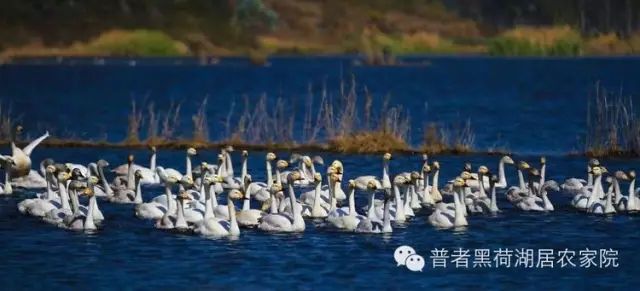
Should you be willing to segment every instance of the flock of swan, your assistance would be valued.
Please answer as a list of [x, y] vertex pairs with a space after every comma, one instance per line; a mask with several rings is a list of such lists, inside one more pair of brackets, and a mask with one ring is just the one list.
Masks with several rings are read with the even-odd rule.
[[[421, 167], [415, 171], [398, 173], [392, 177], [389, 166], [392, 156], [388, 152], [382, 156], [380, 176], [372, 175], [353, 177], [344, 183], [345, 169], [341, 161], [337, 159], [327, 166], [325, 174], [315, 169], [317, 165], [324, 165], [323, 158], [294, 154], [287, 159], [278, 159], [274, 153], [267, 153], [264, 160], [266, 181], [254, 181], [248, 170], [248, 151], [241, 151], [241, 169], [238, 176], [234, 170], [232, 159], [233, 147], [223, 148], [214, 163], [202, 162], [193, 168], [192, 161], [197, 154], [196, 148], [186, 150], [184, 172], [156, 165], [156, 149], [152, 146], [149, 168], [134, 163], [134, 156], [129, 155], [126, 163], [110, 170], [116, 177], [109, 182], [105, 173], [111, 165], [103, 159], [84, 165], [69, 163], [57, 163], [50, 159], [42, 160], [39, 171], [31, 169], [30, 154], [38, 144], [48, 137], [48, 132], [21, 150], [12, 142], [12, 155], [0, 156], [6, 179], [0, 188], [0, 194], [13, 194], [13, 188], [44, 189], [41, 193], [17, 203], [18, 211], [62, 228], [83, 231], [96, 231], [105, 219], [97, 203], [134, 204], [135, 217], [153, 221], [156, 228], [215, 237], [238, 236], [243, 228], [269, 232], [303, 232], [306, 227], [305, 219], [315, 219], [317, 227], [359, 233], [391, 233], [394, 225], [406, 223], [416, 216], [424, 215], [430, 224], [438, 228], [467, 227], [469, 215], [494, 215], [500, 211], [496, 195], [498, 189], [515, 208], [525, 211], [555, 211], [547, 192], [560, 191], [574, 195], [570, 205], [583, 212], [607, 215], [618, 213], [640, 211], [640, 203], [635, 187], [635, 172], [618, 171], [608, 176], [608, 170], [593, 158], [588, 162], [586, 179], [570, 178], [561, 185], [552, 180], [545, 180], [546, 159], [542, 157], [537, 168], [524, 161], [516, 163], [507, 155], [498, 161], [497, 175], [485, 165], [480, 166], [474, 171], [470, 163], [466, 163], [458, 176], [441, 184], [440, 164], [424, 155]], [[519, 184], [509, 187], [505, 173], [507, 166], [516, 168]], [[155, 188], [164, 189], [162, 194], [144, 201], [142, 191]], [[366, 206], [355, 205], [355, 192], [366, 194]], [[629, 181], [627, 196], [621, 192], [621, 181]], [[609, 184], [606, 192], [603, 186], [603, 175]]]

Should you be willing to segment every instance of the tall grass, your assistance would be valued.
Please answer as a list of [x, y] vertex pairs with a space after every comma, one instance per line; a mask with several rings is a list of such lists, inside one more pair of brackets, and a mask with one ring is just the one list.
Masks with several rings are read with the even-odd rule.
[[615, 155], [640, 155], [640, 121], [636, 114], [632, 98], [624, 95], [620, 92], [610, 92], [598, 85], [596, 85], [595, 95], [589, 100], [587, 113], [586, 151], [589, 154], [594, 156]]
[[487, 47], [489, 54], [493, 55], [510, 56], [576, 56], [582, 54], [582, 39], [579, 33], [568, 26], [546, 27], [531, 27], [521, 26], [509, 30], [502, 33], [498, 36], [488, 41]]
[[12, 138], [12, 133], [15, 126], [16, 119], [13, 115], [11, 106], [3, 105], [0, 101], [0, 141], [10, 141]]
[[[224, 124], [213, 126], [225, 130], [216, 130], [214, 136], [210, 136], [210, 122], [207, 114], [208, 98], [203, 99], [192, 116], [192, 137], [175, 137], [181, 106], [172, 104], [166, 112], [159, 111], [153, 102], [147, 105], [146, 115], [133, 101], [129, 118], [128, 133], [124, 144], [139, 145], [141, 140], [139, 133], [142, 125], [146, 126], [146, 144], [189, 144], [193, 146], [205, 146], [212, 143], [222, 143], [243, 146], [270, 146], [287, 148], [304, 147], [322, 148], [342, 152], [370, 153], [389, 151], [407, 151], [414, 150], [410, 139], [411, 127], [411, 115], [402, 105], [393, 104], [390, 95], [381, 100], [372, 96], [366, 86], [359, 86], [354, 78], [348, 81], [341, 81], [337, 90], [331, 93], [325, 84], [316, 91], [311, 84], [305, 97], [299, 99], [269, 98], [265, 93], [256, 99], [245, 96], [238, 107], [236, 102], [232, 102], [226, 117], [219, 119]], [[424, 144], [418, 149], [429, 153], [452, 152], [467, 152], [472, 150], [475, 136], [471, 127], [471, 121], [443, 125], [438, 123], [426, 124]], [[304, 100], [301, 107], [294, 100]], [[160, 119], [163, 128], [160, 134]]]

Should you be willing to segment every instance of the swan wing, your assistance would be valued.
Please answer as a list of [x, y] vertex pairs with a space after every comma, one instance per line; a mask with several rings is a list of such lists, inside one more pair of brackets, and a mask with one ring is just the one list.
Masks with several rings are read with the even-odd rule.
[[48, 130], [45, 134], [34, 140], [21, 150], [28, 156], [30, 156], [30, 155], [35, 148], [44, 140], [49, 137], [49, 133]]

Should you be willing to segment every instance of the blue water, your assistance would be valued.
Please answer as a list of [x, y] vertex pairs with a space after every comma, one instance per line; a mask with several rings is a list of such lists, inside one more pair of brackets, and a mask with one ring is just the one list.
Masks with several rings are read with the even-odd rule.
[[[191, 59], [161, 59], [139, 60], [132, 66], [124, 59], [107, 60], [107, 65], [94, 65], [92, 59], [63, 60], [60, 65], [53, 60], [29, 61], [0, 65], [0, 98], [5, 106], [10, 104], [15, 115], [19, 115], [28, 132], [34, 136], [47, 128], [57, 135], [120, 141], [124, 139], [131, 100], [155, 102], [156, 108], [166, 110], [172, 101], [182, 103], [179, 134], [189, 137], [192, 126], [191, 116], [204, 98], [209, 97], [208, 113], [210, 137], [220, 139], [226, 129], [222, 126], [233, 102], [237, 112], [246, 96], [253, 103], [265, 93], [273, 101], [279, 96], [291, 101], [286, 103], [300, 121], [310, 86], [318, 100], [324, 86], [330, 96], [338, 97], [341, 80], [350, 83], [352, 77], [356, 80], [361, 98], [365, 86], [374, 98], [374, 106], [379, 107], [388, 95], [392, 104], [402, 105], [412, 116], [411, 144], [418, 145], [422, 142], [424, 123], [433, 122], [448, 124], [470, 120], [476, 136], [475, 147], [479, 149], [499, 147], [522, 153], [563, 153], [583, 149], [587, 102], [597, 83], [608, 90], [630, 96], [640, 96], [640, 58], [615, 58], [549, 59], [527, 58], [443, 57], [407, 58], [404, 66], [374, 67], [357, 65], [354, 57], [284, 57], [269, 59], [269, 66], [254, 66], [242, 59], [223, 59], [218, 65], [200, 66]], [[296, 128], [297, 137], [302, 127], [300, 122]]]
[[[503, 211], [498, 217], [470, 216], [468, 228], [456, 231], [435, 229], [426, 222], [427, 212], [421, 212], [406, 225], [395, 225], [392, 235], [365, 235], [330, 232], [308, 220], [305, 233], [278, 235], [244, 229], [238, 240], [213, 240], [155, 230], [152, 223], [134, 218], [132, 206], [99, 203], [107, 219], [98, 233], [86, 234], [62, 230], [18, 213], [15, 204], [34, 193], [22, 192], [13, 196], [0, 198], [0, 259], [0, 287], [8, 290], [32, 288], [98, 289], [172, 289], [176, 288], [293, 289], [367, 288], [388, 289], [443, 287], [473, 289], [557, 289], [606, 287], [620, 289], [640, 284], [635, 267], [640, 263], [640, 251], [636, 247], [639, 237], [640, 217], [623, 215], [604, 218], [575, 212], [567, 205], [571, 198], [561, 193], [550, 194], [557, 211], [550, 213], [525, 213], [514, 210], [501, 194], [498, 202]], [[59, 64], [43, 61], [39, 64], [29, 62], [0, 66], [0, 100], [21, 114], [29, 133], [34, 135], [48, 125], [86, 137], [100, 137], [105, 134], [114, 142], [122, 139], [130, 98], [149, 98], [159, 102], [181, 99], [189, 113], [206, 94], [216, 106], [210, 106], [211, 123], [224, 116], [230, 100], [246, 94], [255, 99], [262, 93], [290, 98], [305, 96], [308, 84], [334, 83], [351, 73], [379, 99], [388, 94], [411, 110], [416, 128], [411, 132], [417, 142], [421, 134], [419, 126], [426, 120], [447, 121], [470, 117], [476, 130], [478, 148], [494, 145], [497, 135], [516, 153], [515, 160], [525, 159], [535, 166], [539, 157], [532, 154], [545, 153], [548, 157], [548, 177], [557, 180], [584, 176], [585, 158], [564, 155], [581, 144], [575, 141], [584, 129], [585, 100], [597, 81], [616, 90], [622, 87], [629, 96], [640, 92], [639, 59], [549, 59], [431, 58], [414, 61], [422, 65], [395, 67], [373, 67], [355, 66], [349, 57], [326, 58], [280, 58], [272, 60], [270, 67], [254, 67], [239, 59], [226, 60], [215, 66], [202, 66], [183, 60], [177, 65], [167, 60], [141, 61], [130, 67], [125, 59], [113, 65], [96, 66], [80, 62]], [[569, 268], [540, 269], [509, 268], [471, 269], [432, 269], [429, 254], [434, 248], [457, 249], [538, 249], [573, 250], [611, 248], [618, 251], [619, 267], [599, 269]], [[103, 157], [115, 165], [121, 164], [131, 151], [142, 164], [148, 154], [143, 151], [74, 148], [70, 149], [38, 148], [32, 158], [37, 162], [45, 158], [86, 164]], [[365, 174], [381, 174], [380, 157], [371, 155], [342, 155], [321, 153], [327, 162], [337, 158], [344, 162], [346, 179]], [[471, 161], [475, 167], [484, 164], [495, 170], [498, 156], [434, 156], [442, 165], [441, 181], [458, 175], [464, 161]], [[422, 273], [396, 266], [392, 253], [399, 245], [411, 245], [428, 261]], [[391, 173], [419, 169], [422, 160], [418, 156], [395, 155], [391, 165]], [[159, 164], [180, 169], [184, 166], [183, 151], [161, 150], [158, 159]], [[263, 151], [250, 154], [249, 169], [255, 180], [264, 180]], [[610, 171], [633, 169], [640, 160], [632, 159], [602, 160]], [[195, 160], [214, 161], [217, 153], [202, 150]], [[146, 200], [160, 194], [158, 189], [144, 189], [143, 194]], [[516, 183], [515, 168], [507, 168], [509, 184]], [[426, 117], [418, 114], [426, 101], [429, 107]], [[358, 193], [357, 205], [365, 205], [364, 196]], [[183, 122], [189, 127], [188, 115]], [[277, 153], [285, 159], [288, 153]]]
[[[392, 235], [365, 235], [327, 231], [308, 221], [305, 233], [280, 235], [262, 233], [254, 230], [243, 230], [238, 240], [211, 240], [195, 236], [179, 235], [154, 229], [151, 222], [139, 220], [133, 216], [132, 206], [100, 203], [107, 220], [97, 234], [76, 233], [56, 228], [31, 217], [24, 217], [16, 211], [16, 203], [29, 194], [25, 194], [0, 198], [0, 236], [3, 240], [0, 282], [4, 288], [86, 288], [90, 287], [143, 289], [188, 287], [205, 288], [261, 288], [278, 289], [289, 288], [312, 289], [382, 287], [393, 289], [416, 287], [503, 288], [523, 287], [548, 289], [604, 286], [621, 288], [639, 283], [635, 267], [640, 261], [640, 252], [637, 248], [639, 217], [621, 215], [605, 218], [574, 212], [568, 205], [569, 197], [557, 192], [551, 195], [557, 211], [550, 213], [523, 213], [512, 208], [503, 195], [499, 195], [499, 205], [503, 211], [498, 217], [470, 216], [468, 228], [456, 231], [435, 229], [426, 222], [427, 213], [421, 212], [406, 225], [396, 226]], [[505, 268], [493, 269], [434, 269], [428, 264], [422, 273], [413, 273], [394, 264], [393, 252], [399, 245], [412, 245], [427, 261], [431, 250], [442, 247], [451, 251], [456, 248], [472, 249], [526, 248], [537, 249], [574, 250], [610, 248], [618, 251], [619, 267], [602, 269], [564, 268], [544, 269]], [[38, 149], [35, 153], [36, 161], [48, 156], [60, 161], [69, 160], [85, 164], [101, 156], [117, 164], [125, 158], [129, 151], [86, 149]], [[365, 174], [380, 174], [380, 158], [375, 156], [348, 156], [324, 154], [325, 160], [342, 159], [347, 178]], [[556, 180], [582, 175], [585, 161], [581, 158], [554, 156], [549, 158], [548, 176]], [[497, 158], [481, 156], [442, 156], [436, 158], [442, 163], [442, 177], [449, 178], [458, 173], [464, 161], [496, 167]], [[419, 157], [396, 155], [390, 166], [393, 173], [419, 169], [421, 162]], [[158, 163], [181, 169], [184, 158], [182, 151], [160, 151]], [[263, 152], [251, 154], [249, 166], [255, 179], [263, 179]], [[609, 168], [627, 170], [639, 161], [603, 160]], [[202, 151], [197, 160], [213, 160], [216, 153]], [[145, 189], [143, 193], [146, 200], [159, 194], [161, 190]], [[506, 168], [510, 183], [516, 183], [515, 169]], [[357, 194], [357, 205], [365, 205], [364, 195]], [[534, 163], [536, 157], [518, 156]], [[134, 151], [141, 159], [147, 154]]]

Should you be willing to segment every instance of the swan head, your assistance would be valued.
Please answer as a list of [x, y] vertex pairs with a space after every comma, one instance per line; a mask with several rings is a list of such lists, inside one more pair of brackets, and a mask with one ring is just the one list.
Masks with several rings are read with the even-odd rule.
[[21, 134], [24, 130], [23, 126], [19, 125], [18, 124], [15, 128], [16, 135], [17, 134]]
[[88, 187], [84, 188], [84, 189], [82, 193], [83, 194], [88, 197], [93, 197], [95, 193], [93, 189], [93, 187]]
[[310, 157], [308, 156], [303, 156], [302, 159], [303, 164], [308, 167], [310, 167], [314, 164], [313, 163]]
[[490, 182], [493, 183], [497, 183], [499, 180], [498, 176], [494, 175], [491, 175]]
[[470, 162], [466, 162], [464, 165], [463, 170], [464, 171], [470, 172], [472, 171], [472, 167]]
[[80, 169], [76, 168], [74, 168], [71, 172], [72, 178], [74, 179], [85, 178], [85, 177], [82, 173]]
[[[414, 171], [413, 170], [410, 174], [411, 180], [415, 182], [415, 181], [423, 179], [418, 172]], [[430, 169], [429, 170], [430, 172]]]
[[422, 160], [425, 162], [429, 161], [428, 160], [428, 156], [425, 152], [423, 155], [422, 153]]
[[336, 173], [341, 174], [343, 173], [343, 165], [341, 161], [339, 160], [335, 160], [331, 163], [331, 167], [333, 167], [334, 168]]
[[349, 189], [355, 189], [356, 185], [355, 180], [351, 179], [349, 180], [348, 181], [348, 185]]
[[208, 185], [210, 185], [216, 183], [221, 183], [223, 182], [223, 178], [221, 176], [217, 175], [209, 175], [204, 178], [204, 182]]
[[91, 175], [88, 180], [88, 183], [91, 185], [96, 185], [99, 181], [99, 179], [95, 176]]
[[431, 166], [430, 166], [427, 164], [426, 164], [422, 167], [422, 171], [425, 173], [429, 174], [431, 171]]
[[55, 164], [54, 160], [50, 158], [46, 158], [48, 159], [44, 159], [41, 163], [42, 166], [46, 168], [47, 166]]
[[252, 183], [252, 178], [250, 174], [246, 174], [244, 178], [244, 181], [243, 181], [246, 186], [247, 186]]
[[236, 200], [243, 199], [244, 197], [244, 193], [238, 189], [231, 189], [228, 194], [230, 199]]
[[172, 185], [178, 183], [179, 181], [178, 177], [177, 177], [174, 175], [168, 175], [166, 178], [165, 182], [169, 184], [170, 185]]
[[388, 161], [392, 159], [392, 155], [391, 154], [387, 152], [387, 154], [386, 152], [383, 156], [383, 160], [385, 161]]
[[372, 179], [368, 181], [366, 186], [368, 191], [374, 191], [378, 189], [379, 187], [379, 183], [376, 179]]
[[545, 165], [546, 163], [546, 157], [542, 156], [540, 159], [540, 163], [541, 165]]
[[464, 180], [475, 180], [475, 179], [472, 174], [468, 171], [464, 171], [460, 174], [460, 178], [462, 178]]
[[529, 164], [528, 163], [524, 161], [520, 161], [518, 164], [518, 168], [522, 170], [526, 170], [531, 168]]
[[636, 177], [636, 172], [634, 170], [630, 170], [632, 171], [629, 171], [628, 175], [630, 179], [635, 179]]
[[390, 191], [392, 190], [388, 188], [386, 189], [384, 189], [384, 196], [385, 200], [387, 200], [391, 199], [395, 197], [394, 191]]
[[110, 164], [105, 160], [103, 159], [99, 159], [101, 160], [98, 160], [96, 164], [98, 167], [103, 168], [109, 167]]
[[227, 152], [232, 152], [234, 151], [234, 147], [230, 145], [228, 145], [223, 149]]
[[600, 164], [599, 160], [598, 160], [594, 158], [595, 159], [590, 159], [588, 163], [590, 167], [600, 166]]
[[466, 185], [464, 177], [457, 177], [453, 182], [453, 186], [456, 187], [464, 187]]
[[276, 160], [277, 157], [276, 157], [275, 153], [271, 152], [270, 152], [266, 154], [266, 159], [267, 161], [271, 161]]
[[79, 190], [83, 188], [84, 188], [84, 184], [78, 180], [72, 180], [69, 184], [68, 188], [74, 190]]
[[283, 190], [282, 184], [278, 183], [273, 183], [269, 190], [272, 194], [278, 193], [279, 192]]
[[595, 166], [591, 168], [591, 170], [593, 174], [593, 175], [598, 176], [602, 175], [603, 172], [602, 171], [601, 167], [597, 166]]
[[134, 177], [139, 180], [140, 179], [144, 176], [142, 176], [142, 171], [138, 170], [137, 169], [134, 173]]
[[440, 169], [440, 165], [438, 161], [434, 161], [432, 164], [431, 168], [434, 170], [438, 170]]
[[149, 148], [152, 153], [156, 153], [157, 151], [157, 150], [156, 146], [150, 146]]
[[303, 178], [300, 172], [296, 170], [297, 171], [293, 171], [287, 175], [287, 180], [290, 185], [294, 185], [292, 184], [296, 181], [302, 180]]
[[193, 156], [197, 155], [197, 150], [195, 148], [191, 147], [187, 149], [187, 152], [186, 152], [188, 156]]
[[502, 158], [502, 162], [506, 164], [513, 164], [515, 163], [513, 159], [509, 156], [505, 156]]
[[287, 161], [283, 160], [278, 160], [276, 164], [276, 167], [279, 169], [286, 169], [288, 166], [289, 165]]
[[313, 162], [319, 165], [324, 165], [324, 161], [322, 157], [320, 156], [314, 156], [313, 158]]
[[314, 183], [317, 185], [322, 183], [322, 175], [319, 173], [315, 173], [313, 176], [314, 179]]
[[221, 163], [223, 163], [225, 160], [225, 158], [223, 154], [218, 154], [217, 159], [218, 157], [218, 162]]
[[193, 184], [194, 183], [192, 178], [190, 176], [186, 175], [180, 180], [180, 183], [186, 187], [191, 187]]
[[478, 173], [483, 175], [487, 175], [489, 173], [489, 169], [485, 166], [483, 165], [478, 168]]
[[242, 157], [248, 157], [249, 154], [247, 150], [243, 150], [241, 153]]
[[532, 177], [539, 177], [540, 175], [540, 173], [538, 169], [534, 168], [530, 168], [529, 173]]
[[619, 171], [621, 170], [617, 171], [616, 171], [614, 175], [615, 175], [616, 179], [625, 181], [628, 180], [629, 180], [629, 176], [623, 171]]
[[127, 159], [127, 163], [130, 164], [132, 164], [134, 160], [134, 155], [130, 154], [131, 155], [128, 155]]
[[394, 184], [399, 185], [403, 185], [407, 183], [407, 180], [405, 176], [403, 175], [398, 175], [394, 177]]
[[64, 182], [68, 181], [71, 177], [71, 174], [68, 172], [64, 171], [60, 171], [57, 177], [57, 178], [59, 182]]

